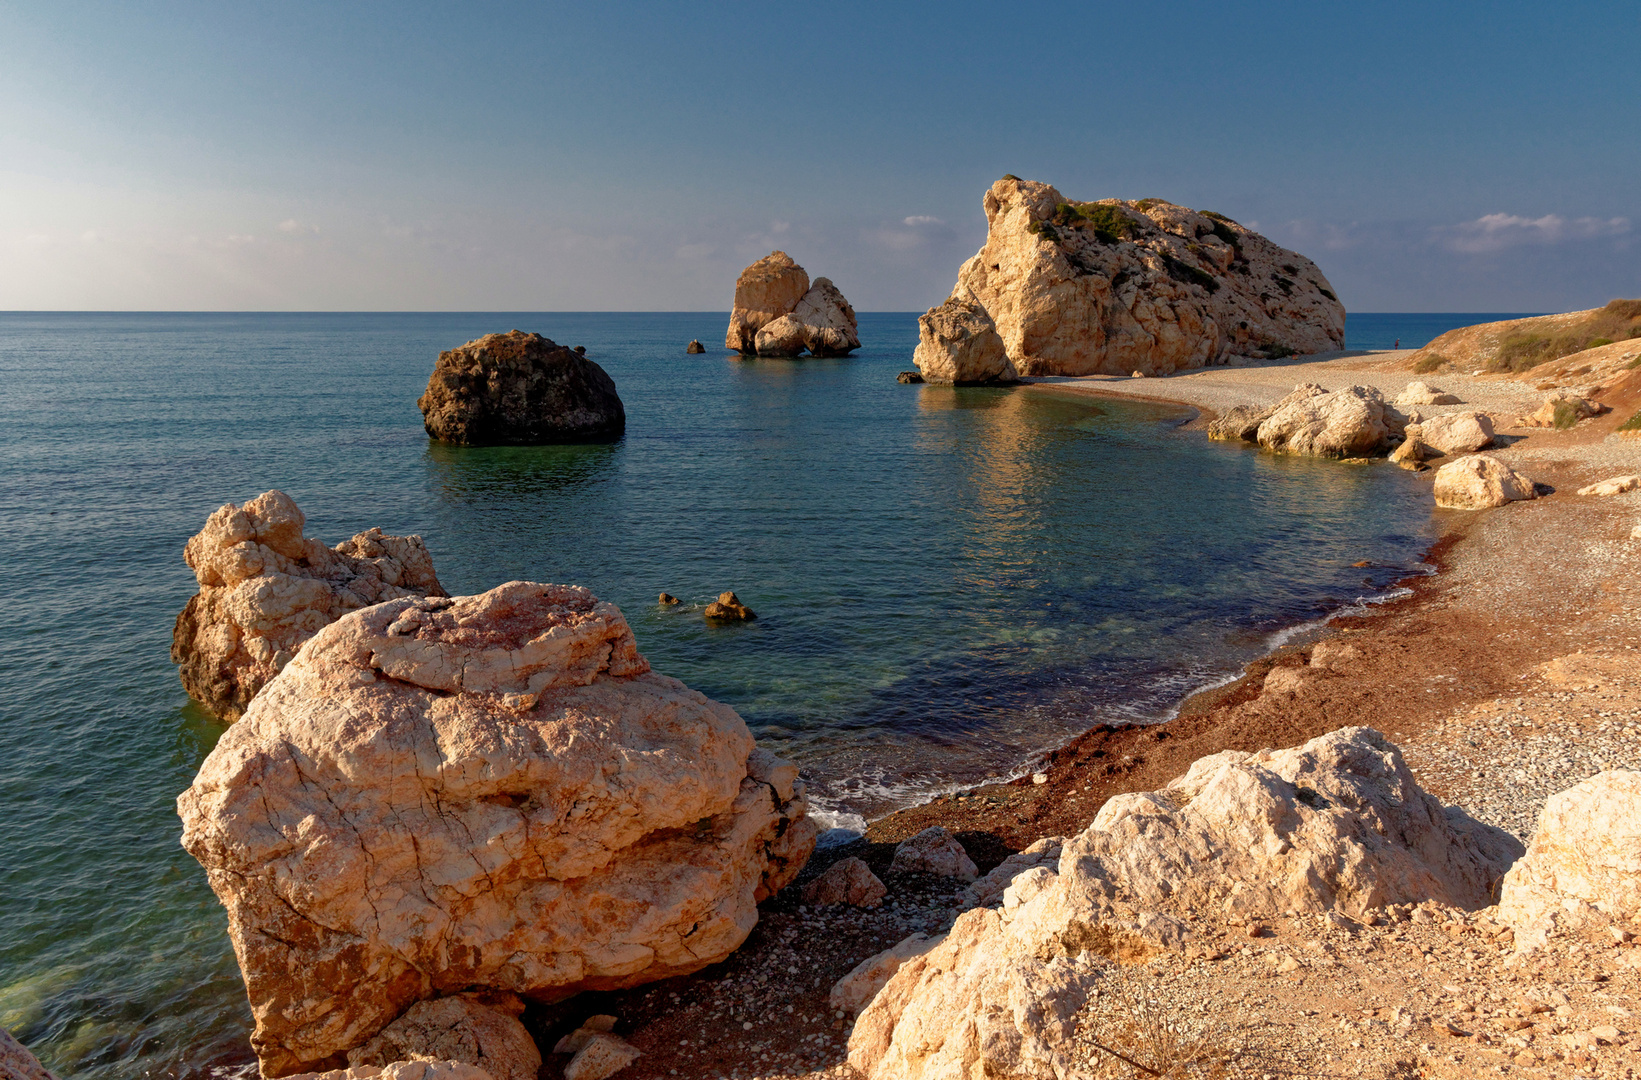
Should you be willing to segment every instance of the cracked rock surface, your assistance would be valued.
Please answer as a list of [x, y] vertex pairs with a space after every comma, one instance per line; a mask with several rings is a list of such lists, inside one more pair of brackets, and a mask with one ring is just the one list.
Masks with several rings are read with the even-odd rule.
[[373, 527], [332, 548], [304, 535], [305, 517], [292, 499], [274, 489], [238, 505], [227, 503], [211, 515], [202, 530], [188, 541], [183, 555], [201, 587], [176, 619], [171, 656], [188, 693], [221, 719], [236, 721], [257, 692], [282, 669], [312, 635], [345, 613], [387, 600], [415, 596], [445, 596], [421, 536], [390, 536]]
[[758, 921], [757, 905], [793, 878], [809, 854], [816, 832], [793, 767], [756, 747], [736, 712], [648, 668], [620, 611], [580, 587], [513, 582], [471, 598], [403, 598], [350, 614], [320, 631], [225, 734], [179, 801], [184, 846], [200, 861], [225, 908], [256, 1024], [251, 1041], [266, 1077], [333, 1068], [420, 1000], [493, 989], [549, 1002], [585, 990], [617, 989], [693, 972], [734, 952]]

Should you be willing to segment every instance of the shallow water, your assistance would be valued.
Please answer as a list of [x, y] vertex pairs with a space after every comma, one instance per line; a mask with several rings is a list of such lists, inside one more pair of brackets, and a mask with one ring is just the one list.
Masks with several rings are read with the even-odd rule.
[[[1381, 590], [1418, 560], [1429, 530], [1428, 492], [1400, 469], [1273, 457], [1178, 430], [1180, 410], [1025, 390], [898, 386], [917, 337], [913, 315], [864, 314], [856, 358], [794, 362], [684, 355], [687, 340], [719, 341], [724, 315], [0, 315], [0, 586], [11, 600], [0, 638], [0, 1020], [65, 1077], [207, 1076], [212, 1066], [246, 1061], [247, 1012], [217, 903], [178, 841], [174, 803], [221, 729], [185, 697], [167, 655], [173, 617], [195, 588], [180, 549], [213, 508], [278, 486], [308, 513], [308, 532], [332, 544], [368, 526], [425, 535], [444, 585], [463, 594], [518, 577], [584, 584], [623, 608], [654, 667], [738, 708], [764, 742], [802, 762], [819, 802], [840, 818], [877, 812], [940, 788], [1011, 770], [1073, 732], [1107, 719], [1163, 717], [1191, 687], [1224, 676], [1267, 647], [1272, 633]], [[629, 413], [627, 438], [607, 446], [462, 449], [429, 444], [414, 404], [439, 349], [516, 325], [587, 349], [615, 378]], [[711, 628], [699, 608], [728, 587], [760, 614], [751, 625]], [[654, 605], [662, 589], [687, 600], [681, 611]]]

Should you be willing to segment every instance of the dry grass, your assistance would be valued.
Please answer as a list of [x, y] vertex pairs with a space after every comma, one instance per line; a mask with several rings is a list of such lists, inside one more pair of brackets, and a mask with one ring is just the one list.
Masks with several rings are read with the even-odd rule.
[[1450, 363], [1449, 359], [1441, 354], [1432, 352], [1420, 358], [1414, 365], [1412, 371], [1417, 374], [1432, 374]]
[[1175, 1015], [1146, 991], [1144, 969], [1132, 969], [1115, 963], [1108, 967], [1095, 997], [1080, 1017], [1077, 1040], [1096, 1076], [1166, 1080], [1222, 1080], [1239, 1074], [1232, 1069], [1242, 1054], [1231, 1046], [1230, 1033], [1218, 1022], [1206, 1017]]
[[1617, 299], [1594, 311], [1583, 322], [1553, 333], [1529, 333], [1513, 335], [1504, 339], [1486, 366], [1491, 371], [1522, 372], [1534, 367], [1599, 345], [1641, 336], [1641, 300]]

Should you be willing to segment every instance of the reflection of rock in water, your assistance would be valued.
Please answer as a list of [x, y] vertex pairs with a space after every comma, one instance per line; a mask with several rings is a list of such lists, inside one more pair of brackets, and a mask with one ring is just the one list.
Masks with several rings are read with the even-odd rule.
[[429, 442], [426, 457], [435, 491], [455, 499], [473, 495], [520, 494], [558, 489], [573, 489], [611, 479], [622, 444], [468, 447]]

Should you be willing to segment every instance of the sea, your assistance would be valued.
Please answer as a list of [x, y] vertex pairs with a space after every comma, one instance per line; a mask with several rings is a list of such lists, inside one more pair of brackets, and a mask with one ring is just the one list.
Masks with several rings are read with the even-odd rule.
[[[846, 359], [756, 360], [723, 352], [724, 313], [500, 313], [334, 314], [0, 313], [0, 587], [11, 612], [0, 624], [0, 1023], [71, 1080], [243, 1076], [250, 1018], [219, 905], [179, 841], [175, 802], [224, 728], [184, 694], [168, 655], [174, 617], [195, 590], [182, 547], [215, 508], [277, 487], [304, 509], [309, 534], [333, 544], [368, 527], [424, 536], [446, 589], [464, 595], [515, 579], [581, 584], [622, 608], [653, 667], [737, 708], [762, 743], [800, 763], [831, 840], [848, 837], [870, 817], [976, 781], [1015, 775], [1042, 752], [1095, 723], [1165, 720], [1189, 692], [1224, 680], [1288, 635], [1343, 609], [1373, 605], [1419, 570], [1434, 532], [1427, 486], [1402, 470], [1269, 455], [1182, 429], [1190, 410], [1033, 388], [958, 388], [897, 384], [918, 339], [915, 313], [863, 313], [860, 352]], [[628, 412], [626, 437], [607, 445], [459, 449], [429, 441], [415, 403], [440, 350], [514, 327], [584, 348], [615, 380]], [[1350, 346], [1415, 348], [1444, 330], [1513, 314], [1352, 314]], [[746, 625], [707, 625], [702, 606], [731, 589], [759, 616]], [[684, 353], [692, 337], [710, 344], [704, 356]]]

